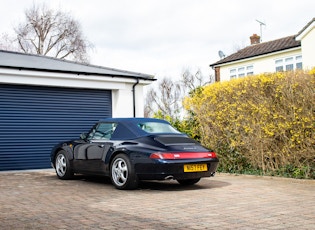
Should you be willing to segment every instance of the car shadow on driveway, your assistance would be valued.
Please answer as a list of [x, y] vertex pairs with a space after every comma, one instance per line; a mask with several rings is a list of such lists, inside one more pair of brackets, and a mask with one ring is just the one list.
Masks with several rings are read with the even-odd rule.
[[[211, 178], [202, 178], [197, 184], [193, 185], [183, 185], [179, 184], [176, 180], [152, 181], [142, 181], [140, 182], [137, 190], [142, 190], [163, 191], [181, 191], [194, 190], [211, 189], [225, 187], [231, 185], [230, 183], [222, 181], [215, 180], [211, 180]], [[102, 184], [105, 186], [112, 186], [113, 189], [115, 189], [111, 182], [110, 178], [109, 177], [99, 176], [79, 175], [75, 175], [72, 181], [79, 181], [101, 185]], [[51, 178], [57, 180], [59, 180], [56, 176], [52, 176]]]
[[142, 181], [140, 184], [138, 189], [144, 190], [148, 190], [169, 191], [179, 191], [196, 190], [211, 189], [229, 186], [231, 184], [223, 181], [216, 181], [209, 179], [201, 179], [201, 181], [196, 184], [192, 185], [182, 185], [178, 183], [178, 182], [174, 180], [164, 181]]

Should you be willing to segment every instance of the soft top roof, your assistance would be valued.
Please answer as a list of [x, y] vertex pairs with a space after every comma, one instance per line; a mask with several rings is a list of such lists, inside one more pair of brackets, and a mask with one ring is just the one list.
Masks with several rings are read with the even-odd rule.
[[112, 122], [127, 123], [125, 124], [129, 123], [138, 124], [140, 122], [156, 122], [165, 123], [169, 124], [170, 123], [166, 121], [161, 119], [151, 118], [104, 118], [106, 119], [102, 119], [98, 122]]
[[[118, 123], [114, 133], [113, 133], [111, 138], [112, 140], [133, 139], [145, 136], [151, 135], [150, 133], [146, 131], [139, 127], [139, 124], [143, 124], [145, 123], [152, 122], [171, 125], [170, 124], [170, 123], [164, 120], [152, 118], [107, 118], [99, 121], [98, 123], [108, 122], [113, 123]], [[171, 132], [167, 133], [163, 133], [166, 134], [175, 134], [177, 133]], [[179, 132], [176, 134], [178, 134], [183, 135]]]

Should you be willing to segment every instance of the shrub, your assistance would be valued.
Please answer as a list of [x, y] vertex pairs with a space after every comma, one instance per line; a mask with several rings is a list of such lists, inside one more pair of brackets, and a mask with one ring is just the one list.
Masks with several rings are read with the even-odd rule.
[[315, 78], [315, 74], [302, 72], [279, 72], [271, 74], [265, 74], [216, 83], [206, 86], [198, 93], [186, 98], [184, 102], [185, 108], [194, 114], [194, 118], [197, 124], [195, 133], [201, 133], [200, 140], [203, 144], [217, 151], [221, 160], [219, 170], [229, 172], [258, 172], [262, 174], [288, 176], [296, 178], [315, 178]]

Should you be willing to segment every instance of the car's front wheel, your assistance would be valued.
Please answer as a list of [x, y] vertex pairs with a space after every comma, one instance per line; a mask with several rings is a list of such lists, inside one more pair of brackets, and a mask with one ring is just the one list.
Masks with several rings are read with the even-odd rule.
[[111, 180], [114, 186], [118, 189], [133, 189], [137, 188], [138, 184], [138, 180], [137, 176], [134, 171], [134, 168], [131, 163], [129, 157], [124, 154], [118, 154], [113, 160], [111, 164], [110, 171], [111, 169]]
[[71, 179], [73, 176], [74, 175], [68, 158], [64, 150], [62, 150], [58, 152], [55, 159], [55, 167], [56, 173], [58, 177], [58, 178], [63, 179]]
[[177, 180], [181, 185], [191, 185], [195, 184], [199, 182], [201, 178], [197, 178], [193, 179], [189, 179]]

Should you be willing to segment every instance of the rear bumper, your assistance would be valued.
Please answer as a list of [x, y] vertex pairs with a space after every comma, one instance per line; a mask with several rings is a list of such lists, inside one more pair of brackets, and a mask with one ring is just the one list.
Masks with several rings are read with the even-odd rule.
[[[214, 159], [210, 161], [209, 160], [205, 161], [193, 162], [176, 162], [172, 161], [168, 162], [158, 162], [150, 164], [146, 163], [144, 164], [140, 163], [135, 165], [135, 170], [137, 175], [140, 180], [154, 180], [177, 179], [190, 179], [214, 176], [219, 162], [218, 159]], [[184, 164], [207, 164], [207, 171], [201, 172], [184, 172]]]

